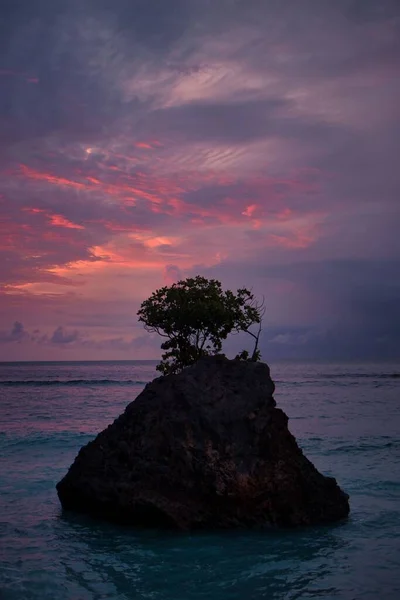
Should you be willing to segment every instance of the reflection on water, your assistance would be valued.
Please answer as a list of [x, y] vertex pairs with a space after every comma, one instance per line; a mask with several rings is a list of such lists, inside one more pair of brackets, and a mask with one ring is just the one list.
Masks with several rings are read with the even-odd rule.
[[132, 597], [161, 599], [184, 598], [240, 598], [253, 597], [280, 598], [299, 597], [306, 592], [315, 596], [326, 597], [336, 591], [332, 581], [337, 580], [335, 553], [340, 561], [342, 570], [346, 568], [343, 560], [349, 542], [341, 535], [344, 525], [297, 531], [277, 532], [270, 531], [189, 535], [129, 530], [94, 521], [85, 517], [63, 513], [55, 527], [55, 535], [60, 536], [59, 547], [74, 548], [73, 554], [60, 557], [70, 589], [84, 590], [90, 594], [100, 593], [119, 598]]

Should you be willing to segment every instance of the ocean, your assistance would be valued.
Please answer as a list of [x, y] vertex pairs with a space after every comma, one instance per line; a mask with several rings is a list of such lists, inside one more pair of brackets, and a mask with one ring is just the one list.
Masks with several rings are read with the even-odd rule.
[[329, 600], [398, 600], [400, 596], [400, 388], [399, 365], [377, 364], [271, 364], [271, 373], [277, 387], [275, 396], [278, 404], [289, 416], [289, 427], [308, 457], [323, 474], [335, 476], [343, 489], [350, 494], [351, 514], [347, 521], [330, 526], [294, 530], [188, 534], [128, 529], [73, 514], [63, 514], [54, 486], [65, 473], [80, 448], [117, 417], [155, 375], [155, 362], [124, 362], [32, 363], [0, 363], [0, 600], [7, 600], [249, 600], [264, 598], [271, 600], [320, 599]]

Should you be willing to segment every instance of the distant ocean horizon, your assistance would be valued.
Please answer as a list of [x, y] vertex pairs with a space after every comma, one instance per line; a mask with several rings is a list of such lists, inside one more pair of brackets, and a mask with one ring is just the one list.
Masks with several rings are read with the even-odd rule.
[[[307, 364], [321, 364], [348, 365], [357, 364], [362, 365], [387, 364], [400, 366], [400, 359], [389, 359], [385, 358], [366, 360], [362, 360], [357, 358], [339, 361], [326, 358], [314, 358], [310, 359], [298, 358], [280, 358], [276, 360], [262, 357], [260, 362], [270, 362], [274, 364], [286, 363]], [[96, 359], [74, 360], [69, 359], [57, 360], [0, 360], [0, 364], [6, 365], [11, 364], [42, 363], [70, 363], [74, 364], [83, 363], [158, 363], [160, 359], [155, 357], [154, 359]]]
[[144, 532], [115, 526], [78, 515], [62, 513], [54, 485], [64, 475], [80, 448], [117, 417], [157, 373], [155, 369], [158, 360], [126, 360], [62, 361], [0, 361], [0, 599], [5, 600], [129, 600], [133, 598], [157, 600], [201, 600], [283, 599], [396, 600], [400, 597], [400, 368], [397, 362], [330, 363], [326, 361], [310, 362], [267, 360], [275, 383], [277, 404], [289, 415], [289, 427], [307, 456], [322, 473], [336, 477], [341, 487], [350, 494], [351, 514], [348, 520], [333, 526], [289, 531], [260, 531], [179, 535], [155, 531]]

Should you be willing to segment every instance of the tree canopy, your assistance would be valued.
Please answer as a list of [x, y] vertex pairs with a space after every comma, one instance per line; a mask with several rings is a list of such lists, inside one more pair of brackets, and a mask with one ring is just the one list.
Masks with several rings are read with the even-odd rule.
[[[263, 304], [258, 304], [250, 290], [241, 287], [235, 293], [229, 290], [224, 291], [218, 280], [196, 276], [156, 290], [149, 298], [142, 303], [138, 313], [139, 321], [143, 322], [146, 330], [150, 332], [155, 332], [166, 339], [161, 346], [164, 351], [161, 362], [156, 369], [165, 374], [174, 373], [195, 362], [202, 356], [221, 353], [222, 343], [230, 333], [245, 331], [256, 339], [252, 360], [259, 360], [258, 341], [264, 309]], [[248, 351], [244, 351], [236, 358], [250, 359]], [[258, 334], [251, 332], [249, 328], [255, 324], [259, 324]]]

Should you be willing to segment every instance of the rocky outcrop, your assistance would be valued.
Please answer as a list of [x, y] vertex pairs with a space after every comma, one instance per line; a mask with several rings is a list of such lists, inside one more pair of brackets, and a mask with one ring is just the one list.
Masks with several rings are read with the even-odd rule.
[[149, 527], [169, 527], [183, 529], [248, 527], [261, 525], [294, 526], [327, 523], [346, 517], [349, 511], [348, 497], [338, 486], [335, 479], [321, 475], [302, 452], [288, 429], [288, 417], [277, 407], [273, 397], [274, 387], [267, 364], [226, 360], [222, 357], [209, 357], [177, 374], [158, 378], [148, 384], [136, 400], [129, 404], [121, 416], [81, 450], [67, 474], [56, 486], [63, 507], [123, 523]]

